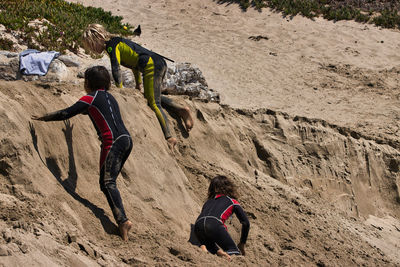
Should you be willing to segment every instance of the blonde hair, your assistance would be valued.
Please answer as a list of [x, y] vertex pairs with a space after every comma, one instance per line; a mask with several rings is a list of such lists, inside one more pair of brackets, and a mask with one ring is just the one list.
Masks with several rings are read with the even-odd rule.
[[112, 36], [102, 25], [98, 24], [89, 24], [87, 28], [84, 32], [82, 36], [83, 42], [84, 47], [89, 50], [93, 52], [97, 52], [104, 50], [105, 46], [105, 42], [109, 40]]

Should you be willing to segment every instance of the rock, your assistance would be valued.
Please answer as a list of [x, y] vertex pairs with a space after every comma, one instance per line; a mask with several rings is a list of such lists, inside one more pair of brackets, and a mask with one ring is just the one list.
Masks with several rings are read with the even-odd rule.
[[[34, 75], [21, 75], [19, 72], [19, 61], [18, 54], [6, 51], [0, 51], [0, 79], [11, 80], [23, 79], [25, 81], [32, 81], [39, 80], [46, 83], [59, 82], [67, 81], [70, 72], [66, 66], [77, 67], [81, 67], [77, 75], [80, 78], [84, 78], [84, 73], [87, 68], [98, 65], [105, 66], [112, 77], [110, 60], [106, 56], [89, 65], [81, 66], [78, 57], [71, 55], [62, 55], [58, 58], [53, 60], [46, 75], [42, 76]], [[209, 88], [202, 73], [198, 68], [193, 66], [189, 63], [176, 63], [169, 65], [163, 87], [165, 93], [177, 95], [187, 95], [207, 101], [220, 102], [220, 97], [218, 93]], [[135, 87], [135, 80], [132, 70], [121, 67], [121, 74], [124, 87]]]
[[[123, 86], [126, 87], [134, 87], [135, 85], [135, 81], [133, 73], [131, 70], [126, 70], [126, 69], [122, 71], [121, 76], [122, 74]], [[112, 78], [111, 69], [109, 71]]]
[[175, 63], [169, 65], [164, 84], [164, 92], [169, 94], [180, 95], [186, 95], [193, 96], [199, 98], [203, 100], [210, 101], [219, 102], [220, 100], [219, 94], [208, 88], [208, 86], [202, 73], [198, 68], [193, 66], [189, 63]]
[[[168, 67], [163, 85], [163, 92], [168, 94], [177, 95], [187, 95], [198, 98], [202, 100], [216, 102], [220, 102], [220, 97], [218, 93], [209, 88], [203, 75], [199, 68], [193, 66], [189, 63], [171, 63]], [[84, 73], [87, 68], [98, 65], [106, 67], [112, 77], [111, 65], [108, 57], [104, 56], [103, 58], [97, 60], [92, 64], [82, 67], [79, 71], [77, 76], [80, 78], [84, 78]], [[121, 74], [124, 87], [135, 87], [135, 79], [132, 70], [127, 68], [121, 67]]]
[[80, 65], [81, 65], [78, 57], [70, 55], [62, 55], [57, 58], [64, 63], [67, 67], [80, 67]]
[[39, 76], [39, 80], [43, 82], [58, 82], [65, 81], [67, 78], [69, 73], [67, 68], [65, 64], [61, 61], [57, 59], [53, 60], [49, 67], [47, 74], [43, 76]]
[[19, 71], [18, 73], [19, 67], [19, 59], [14, 57], [14, 58], [9, 59], [11, 58], [6, 55], [0, 54], [0, 79], [7, 80], [7, 81], [16, 80], [18, 77]]
[[3, 51], [0, 54], [0, 79], [6, 80], [8, 81], [22, 79], [25, 81], [32, 81], [39, 80], [43, 82], [57, 82], [66, 81], [68, 77], [69, 72], [65, 64], [61, 61], [57, 59], [53, 60], [49, 67], [48, 73], [44, 76], [32, 75], [21, 75], [19, 71], [19, 58], [12, 53], [7, 53]]
[[[84, 74], [86, 70], [87, 69], [94, 66], [99, 66], [97, 65], [104, 66], [109, 72], [111, 76], [111, 66], [110, 59], [106, 55], [101, 58], [94, 61], [92, 60], [90, 60], [89, 64], [87, 64], [81, 65], [81, 66], [78, 72], [77, 77], [82, 78], [84, 78]], [[113, 79], [111, 77], [111, 79], [113, 83]]]
[[10, 58], [17, 57], [18, 55], [18, 53], [14, 52], [12, 52], [4, 50], [0, 50], [0, 55], [7, 56], [5, 57]]

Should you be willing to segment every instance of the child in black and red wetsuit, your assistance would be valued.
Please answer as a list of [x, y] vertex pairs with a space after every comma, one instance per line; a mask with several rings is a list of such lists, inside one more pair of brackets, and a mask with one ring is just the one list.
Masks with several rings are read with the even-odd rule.
[[81, 98], [73, 105], [68, 108], [39, 116], [32, 116], [32, 120], [53, 121], [65, 120], [81, 113], [87, 113], [92, 121], [102, 142], [100, 158], [100, 188], [105, 195], [118, 225], [122, 239], [126, 241], [128, 238], [128, 233], [132, 226], [131, 222], [126, 216], [119, 191], [116, 186], [116, 180], [122, 168], [132, 149], [132, 142], [131, 137], [122, 120], [118, 104], [114, 97], [108, 91], [110, 87], [110, 76], [106, 68], [102, 66], [97, 66], [89, 68], [85, 72], [85, 83], [84, 88], [87, 94]]
[[[217, 176], [211, 180], [208, 191], [208, 199], [203, 206], [202, 210], [196, 221], [194, 228], [194, 231], [201, 245], [202, 250], [230, 259], [230, 255], [239, 254], [245, 255], [245, 245], [248, 235], [250, 224], [246, 214], [236, 199], [237, 198], [236, 187], [226, 176]], [[242, 225], [241, 237], [238, 245], [237, 246], [227, 231], [227, 228], [225, 222], [234, 212]]]

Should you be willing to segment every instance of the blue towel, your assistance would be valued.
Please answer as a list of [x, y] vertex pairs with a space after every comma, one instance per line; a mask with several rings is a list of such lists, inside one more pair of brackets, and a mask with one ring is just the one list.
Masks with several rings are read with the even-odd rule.
[[28, 49], [20, 53], [19, 57], [20, 61], [20, 65], [19, 69], [22, 74], [27, 75], [45, 75], [48, 71], [49, 66], [52, 61], [60, 55], [60, 53], [55, 51], [40, 52], [40, 51], [33, 49]]

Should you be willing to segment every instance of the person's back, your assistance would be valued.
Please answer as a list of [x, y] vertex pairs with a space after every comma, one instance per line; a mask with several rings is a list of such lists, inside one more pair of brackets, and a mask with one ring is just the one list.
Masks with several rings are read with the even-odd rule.
[[[245, 254], [244, 248], [248, 235], [250, 224], [244, 211], [237, 200], [229, 196], [237, 196], [235, 185], [225, 176], [218, 176], [211, 180], [208, 195], [208, 199], [203, 205], [202, 210], [195, 223], [194, 227], [194, 231], [201, 245], [201, 248], [205, 251], [207, 250], [213, 254], [230, 258], [230, 255], [237, 254]], [[237, 247], [227, 231], [225, 221], [234, 213], [235, 213], [242, 225], [241, 239]]]
[[200, 215], [199, 215], [197, 220], [203, 217], [213, 217], [218, 219], [224, 224], [227, 219], [234, 213], [237, 215], [240, 221], [246, 221], [247, 219], [245, 214], [238, 201], [225, 195], [219, 194], [213, 198], [207, 200], [203, 207]]
[[[114, 37], [105, 43], [106, 47], [106, 50], [110, 57], [113, 65], [117, 63], [116, 62], [113, 64], [114, 57], [122, 65], [129, 68], [137, 68], [138, 66], [140, 56], [149, 56], [153, 57], [157, 54], [151, 51], [128, 39], [120, 37]], [[146, 67], [143, 64], [142, 68]]]
[[129, 134], [122, 120], [118, 104], [114, 97], [104, 89], [99, 89], [88, 94], [80, 99], [81, 102], [88, 104], [88, 112], [91, 119], [94, 124], [103, 143], [107, 145], [111, 143], [121, 135], [129, 135]]

